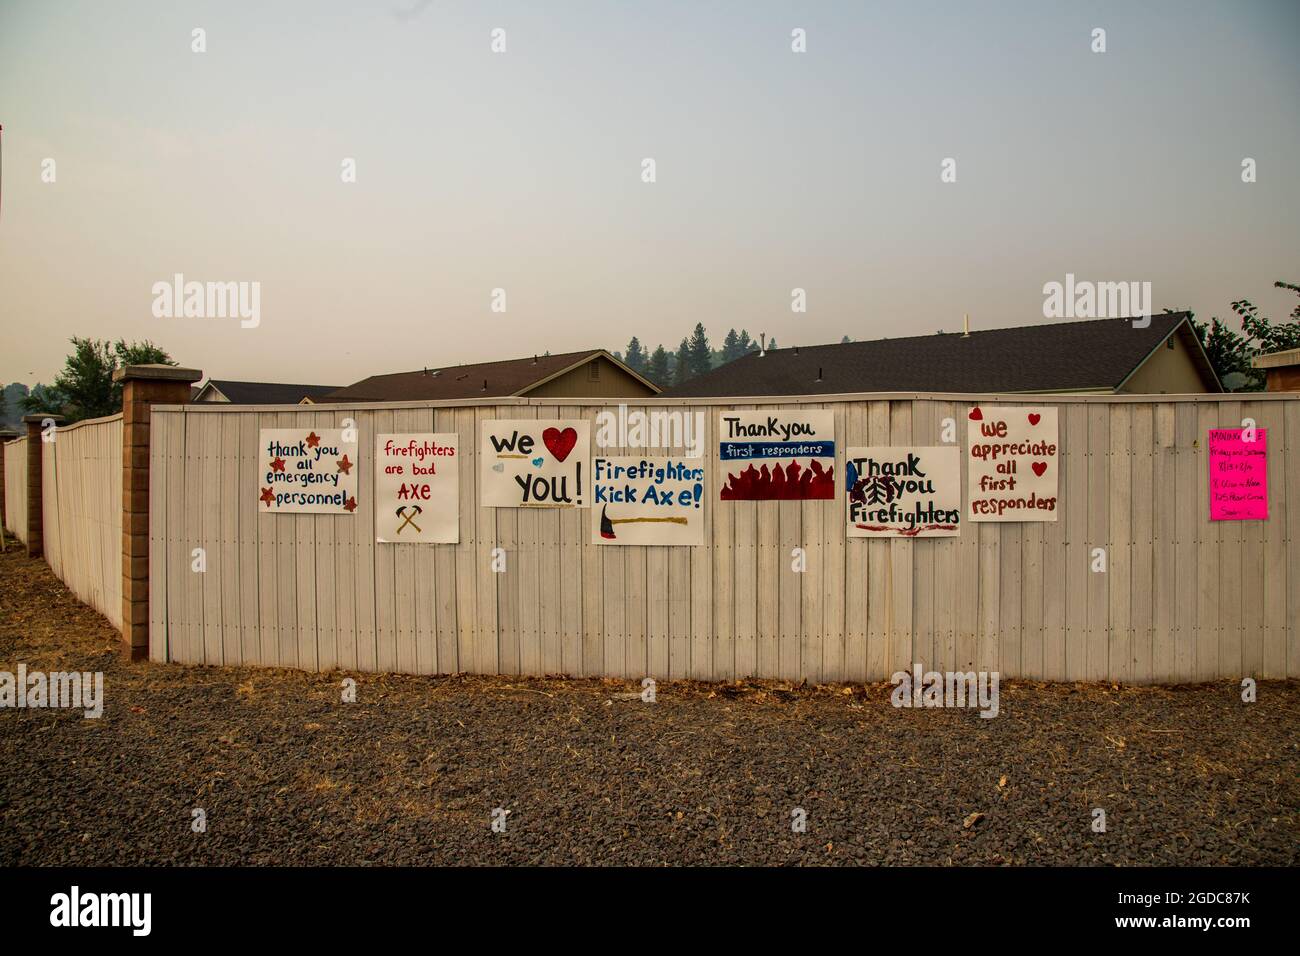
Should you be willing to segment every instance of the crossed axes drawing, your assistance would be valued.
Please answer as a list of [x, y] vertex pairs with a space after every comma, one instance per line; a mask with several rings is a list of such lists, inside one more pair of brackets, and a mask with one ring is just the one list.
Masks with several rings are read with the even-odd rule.
[[406, 515], [407, 506], [399, 506], [395, 512], [396, 516], [403, 518], [403, 522], [397, 529], [396, 533], [400, 534], [403, 529], [409, 524], [415, 528], [417, 532], [422, 533], [420, 526], [414, 522], [414, 518], [422, 513], [422, 507], [413, 504], [414, 514]]

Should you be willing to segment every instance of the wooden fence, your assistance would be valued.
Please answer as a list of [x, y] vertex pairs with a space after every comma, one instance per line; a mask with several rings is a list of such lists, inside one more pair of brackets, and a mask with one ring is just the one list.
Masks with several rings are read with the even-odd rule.
[[25, 544], [27, 540], [27, 439], [23, 437], [6, 443], [5, 448], [4, 470], [5, 496], [5, 528]]
[[[1033, 679], [1184, 682], [1243, 675], [1300, 676], [1300, 399], [1282, 396], [1019, 396], [891, 394], [770, 399], [646, 400], [629, 411], [677, 408], [705, 413], [706, 543], [701, 547], [604, 547], [591, 544], [586, 510], [479, 508], [477, 453], [480, 422], [492, 418], [593, 418], [618, 404], [564, 399], [292, 407], [154, 406], [152, 423], [150, 521], [150, 652], [154, 660], [432, 673], [460, 672], [719, 679], [764, 676], [821, 681], [880, 680], [917, 662], [936, 670], [986, 670]], [[1060, 514], [1055, 523], [964, 523], [960, 537], [908, 540], [846, 539], [844, 501], [719, 502], [716, 460], [718, 413], [728, 409], [811, 405], [835, 412], [838, 491], [847, 445], [939, 444], [942, 422], [952, 417], [964, 447], [966, 410], [975, 402], [985, 405], [1050, 404], [1060, 408]], [[374, 434], [423, 431], [459, 433], [460, 544], [376, 546], [372, 512]], [[352, 517], [268, 514], [257, 511], [258, 430], [273, 427], [339, 428], [347, 417], [359, 427], [359, 507]], [[1246, 416], [1268, 430], [1269, 521], [1209, 522], [1205, 433], [1213, 427], [1239, 427]], [[1092, 548], [1107, 548], [1108, 572], [1090, 571]], [[493, 548], [507, 552], [507, 572], [491, 571]], [[792, 571], [791, 550], [805, 548], [807, 571]], [[195, 548], [205, 549], [206, 572], [191, 570]], [[614, 447], [609, 454], [671, 451]]]
[[[122, 418], [121, 414], [58, 428], [53, 442], [42, 442], [42, 492], [43, 557], [50, 567], [79, 599], [97, 610], [121, 629], [122, 531]], [[27, 540], [27, 437], [5, 445], [6, 528], [25, 544]]]

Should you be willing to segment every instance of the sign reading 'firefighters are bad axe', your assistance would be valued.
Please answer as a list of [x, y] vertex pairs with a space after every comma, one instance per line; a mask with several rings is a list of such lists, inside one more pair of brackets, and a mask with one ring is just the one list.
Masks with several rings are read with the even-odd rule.
[[825, 500], [834, 498], [834, 414], [831, 410], [798, 408], [769, 411], [738, 411], [721, 414], [719, 422], [720, 500]]
[[459, 543], [459, 465], [456, 433], [377, 434], [375, 448], [375, 539], [382, 543]]
[[974, 406], [968, 413], [968, 516], [971, 521], [1029, 522], [1057, 520], [1059, 459], [1057, 408], [1044, 406], [1024, 407]]
[[357, 442], [343, 440], [344, 429], [280, 428], [259, 430], [259, 511], [271, 513], [353, 514], [357, 506]]
[[590, 448], [589, 421], [523, 419], [519, 420], [486, 420], [482, 423], [479, 448], [480, 502], [482, 507], [587, 507], [590, 483]]
[[702, 458], [663, 456], [617, 456], [593, 459], [592, 542], [604, 545], [702, 545], [704, 541], [704, 512], [705, 476]]
[[927, 537], [960, 535], [961, 509], [960, 494], [960, 451], [956, 446], [910, 447], [847, 447], [845, 480], [849, 537]]

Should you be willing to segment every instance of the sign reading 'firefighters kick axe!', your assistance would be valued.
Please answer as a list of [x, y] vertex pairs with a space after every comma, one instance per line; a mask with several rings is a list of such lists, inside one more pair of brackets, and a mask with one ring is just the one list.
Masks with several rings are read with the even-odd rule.
[[704, 471], [702, 458], [622, 456], [594, 458], [594, 473], [592, 519], [592, 542], [607, 545], [702, 545], [704, 541]]
[[375, 517], [376, 541], [383, 543], [459, 543], [459, 468], [456, 433], [421, 433], [417, 434], [378, 434], [375, 447]]

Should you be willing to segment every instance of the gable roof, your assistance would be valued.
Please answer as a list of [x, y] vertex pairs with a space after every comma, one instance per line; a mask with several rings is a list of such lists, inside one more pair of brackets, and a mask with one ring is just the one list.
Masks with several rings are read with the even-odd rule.
[[525, 394], [540, 385], [602, 356], [656, 393], [661, 390], [603, 349], [583, 351], [437, 368], [372, 376], [333, 392], [325, 399], [331, 402], [356, 401], [413, 401], [515, 396]]
[[959, 333], [947, 333], [808, 347], [792, 347], [752, 353], [666, 391], [664, 397], [831, 394], [857, 392], [1057, 392], [1118, 388], [1171, 335], [1191, 336], [1191, 350], [1208, 392], [1222, 390], [1184, 312], [1152, 315], [1149, 327], [1136, 329], [1128, 318], [1079, 321]]
[[326, 395], [336, 390], [339, 386], [323, 385], [268, 383], [209, 379], [199, 391], [192, 394], [191, 401], [195, 400], [210, 387], [214, 388], [233, 404], [297, 404], [305, 397], [318, 401]]

